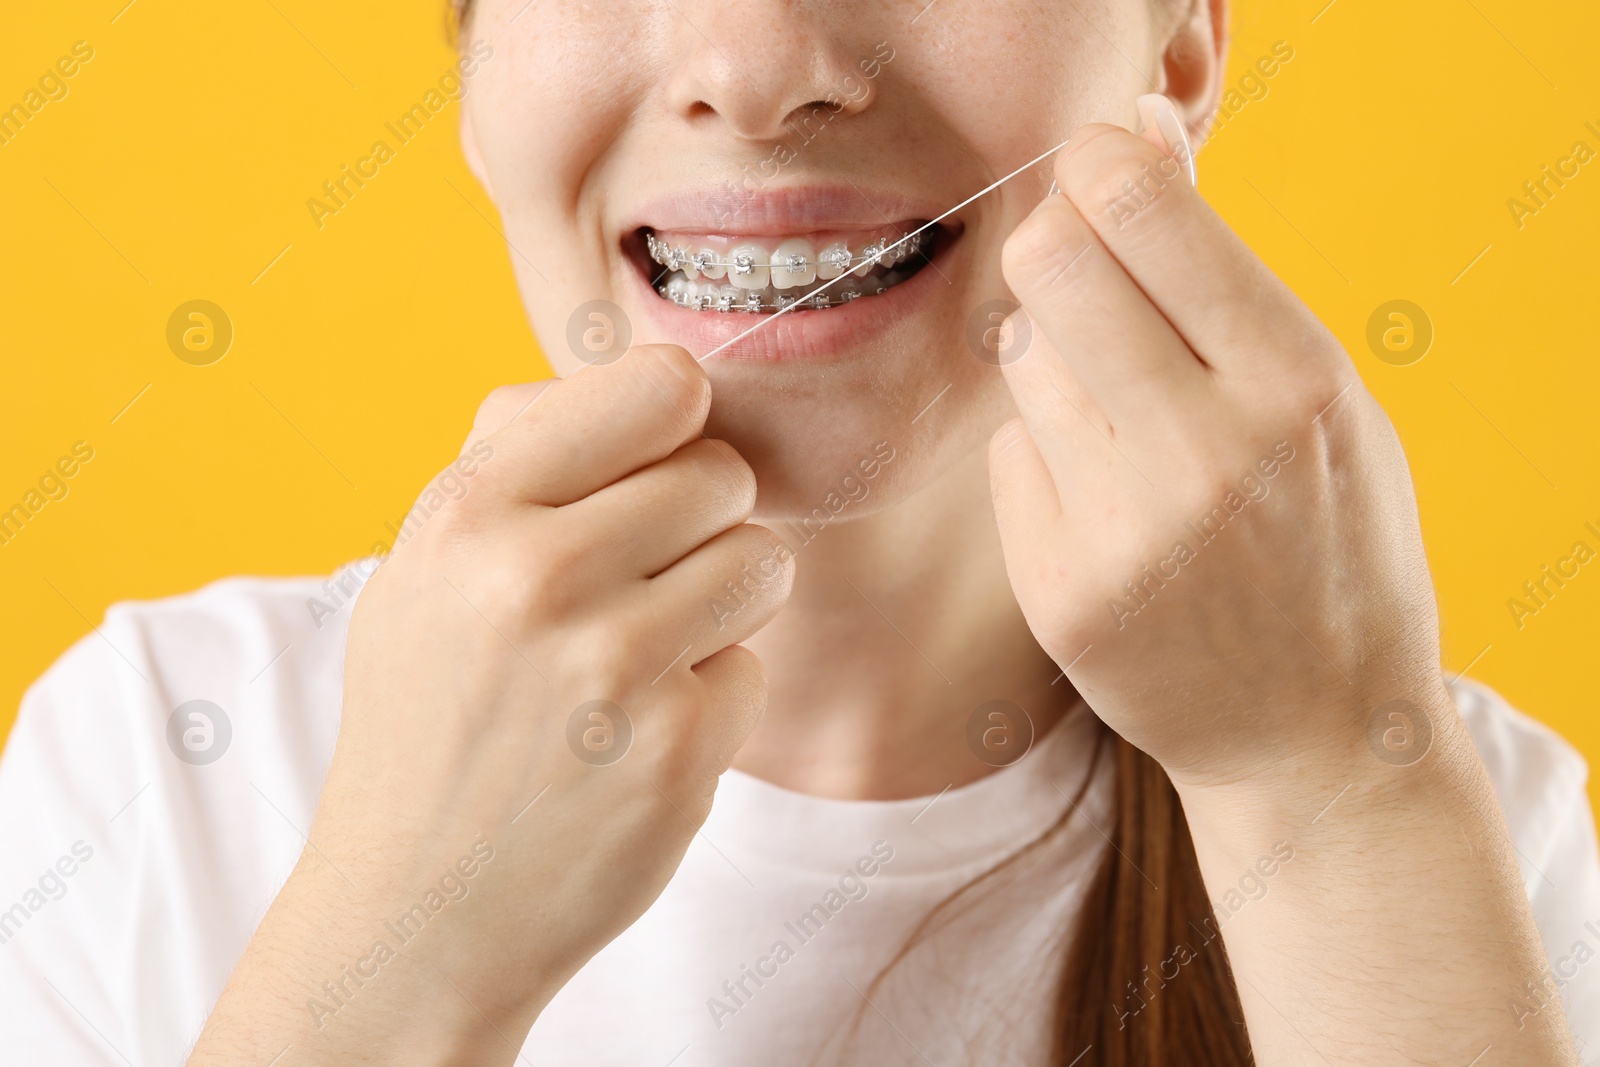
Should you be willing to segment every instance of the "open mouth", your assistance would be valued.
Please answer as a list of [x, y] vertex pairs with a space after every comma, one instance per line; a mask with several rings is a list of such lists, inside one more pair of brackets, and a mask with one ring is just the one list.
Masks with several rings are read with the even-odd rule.
[[634, 257], [659, 297], [685, 309], [707, 312], [773, 313], [788, 310], [824, 310], [875, 297], [912, 278], [931, 262], [948, 235], [939, 224], [917, 232], [927, 221], [914, 219], [870, 230], [815, 233], [783, 237], [749, 237], [640, 229], [632, 235]]

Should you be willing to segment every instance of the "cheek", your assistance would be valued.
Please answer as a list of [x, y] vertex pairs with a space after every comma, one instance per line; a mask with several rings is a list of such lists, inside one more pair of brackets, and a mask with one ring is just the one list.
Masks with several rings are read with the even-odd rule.
[[[958, 0], [959, 8], [947, 9], [945, 17], [964, 26], [959, 48], [920, 48], [903, 65], [915, 82], [990, 163], [996, 178], [1067, 137], [1079, 126], [1089, 122], [1131, 123], [1137, 120], [1133, 100], [1148, 87], [1139, 65], [1155, 70], [1159, 64], [1152, 48], [1151, 5], [1169, 0], [1082, 0], [1064, 8], [1065, 17], [1040, 18], [1040, 5], [1030, 0]], [[1016, 70], [1028, 70], [1028, 78], [1014, 77]], [[951, 0], [941, 0], [936, 12]]]
[[483, 4], [472, 33], [493, 55], [478, 64], [462, 106], [469, 117], [472, 146], [500, 215], [514, 268], [538, 282], [541, 273], [553, 284], [573, 250], [562, 245], [583, 226], [584, 203], [603, 186], [603, 168], [625, 143], [622, 136], [648, 90], [647, 73], [655, 67], [648, 55], [658, 44], [641, 32], [629, 32], [632, 20], [584, 15], [585, 5], [556, 0], [539, 4], [514, 24], [509, 20], [525, 7], [525, 0]]

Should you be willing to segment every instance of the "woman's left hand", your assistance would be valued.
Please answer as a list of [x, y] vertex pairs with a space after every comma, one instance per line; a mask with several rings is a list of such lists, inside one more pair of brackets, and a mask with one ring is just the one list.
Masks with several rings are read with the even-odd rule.
[[[1050, 195], [1007, 241], [1003, 270], [1033, 325], [1031, 348], [1003, 368], [1022, 415], [994, 435], [990, 457], [995, 505], [1011, 582], [1033, 633], [1105, 722], [1164, 766], [1178, 790], [1203, 876], [1221, 923], [1257, 1063], [1488, 1063], [1577, 1064], [1498, 801], [1441, 676], [1437, 619], [1407, 464], [1393, 429], [1336, 340], [1203, 202], [1159, 135], [1085, 126], [1055, 164], [1063, 195]], [[1167, 979], [1182, 968], [1184, 944], [1149, 969]], [[1185, 916], [1197, 933], [1213, 916]]]
[[1031, 347], [1003, 368], [1022, 416], [997, 432], [990, 448], [993, 492], [1011, 583], [1036, 637], [1103, 720], [1182, 781], [1238, 781], [1365, 744], [1369, 713], [1392, 699], [1430, 706], [1442, 694], [1437, 621], [1408, 469], [1395, 432], [1336, 339], [1215, 214], [1190, 184], [1184, 145], [1169, 157], [1155, 131], [1140, 137], [1112, 125], [1084, 126], [1055, 162], [1062, 194], [1048, 196], [1005, 244], [1004, 273], [1031, 322]]

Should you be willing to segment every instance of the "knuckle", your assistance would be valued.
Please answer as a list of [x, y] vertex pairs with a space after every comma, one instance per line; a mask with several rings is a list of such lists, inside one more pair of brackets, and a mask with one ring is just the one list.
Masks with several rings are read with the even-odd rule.
[[446, 546], [459, 546], [477, 541], [492, 524], [492, 507], [485, 501], [489, 494], [481, 490], [475, 490], [476, 477], [464, 477], [456, 467], [448, 467], [425, 486], [400, 524], [397, 542], [402, 543], [415, 539]]
[[625, 692], [631, 689], [630, 682], [648, 683], [666, 664], [653, 662], [651, 645], [642, 632], [643, 628], [621, 614], [613, 612], [598, 619], [581, 630], [580, 642], [582, 660], [592, 688], [608, 692]]
[[453, 513], [454, 528], [463, 533], [477, 533], [510, 513], [513, 506], [523, 502], [523, 483], [518, 469], [511, 462], [481, 464], [471, 479], [472, 489], [449, 510]]
[[401, 530], [410, 527], [418, 533], [418, 517], [429, 524], [429, 533], [438, 538], [441, 543], [452, 546], [470, 545], [482, 536], [490, 524], [484, 505], [470, 493], [461, 499], [452, 501], [431, 515], [424, 515], [420, 500], [402, 523]]
[[746, 524], [724, 534], [715, 565], [708, 572], [706, 577], [713, 606], [712, 621], [720, 632], [728, 617], [742, 614], [748, 609], [755, 613], [749, 618], [761, 618], [778, 607], [787, 599], [794, 577], [794, 555], [792, 550], [774, 534], [758, 526]]
[[480, 404], [475, 415], [473, 430], [474, 437], [491, 435], [507, 425], [530, 401], [553, 383], [549, 381], [508, 384], [493, 389]]
[[1117, 229], [1162, 199], [1161, 194], [1167, 186], [1181, 180], [1187, 186], [1187, 179], [1173, 160], [1142, 139], [1134, 137], [1100, 136], [1088, 142], [1074, 155], [1064, 183], [1067, 194], [1088, 218], [1100, 218]]
[[530, 563], [521, 544], [508, 553], [512, 558], [499, 568], [508, 590], [518, 597], [525, 611], [545, 619], [558, 619], [568, 617], [584, 600], [582, 564], [592, 553], [591, 547], [580, 538], [552, 523], [545, 535], [539, 538], [539, 553]]
[[507, 409], [515, 402], [520, 386], [514, 383], [498, 386], [490, 391], [480, 405], [479, 410], [479, 415], [491, 415]]
[[745, 523], [733, 531], [735, 556], [742, 563], [754, 563], [759, 560], [789, 560], [794, 554], [782, 537], [758, 523]]
[[1013, 291], [1024, 292], [1049, 286], [1080, 264], [1093, 237], [1074, 207], [1053, 197], [1035, 210], [1007, 239], [1002, 250], [1002, 274]]
[[596, 546], [596, 535], [590, 524], [577, 521], [559, 512], [553, 512], [545, 516], [556, 521], [537, 524], [543, 528], [538, 531], [539, 552], [537, 557], [541, 566], [564, 573], [575, 573], [581, 570], [586, 562], [593, 557]]
[[758, 703], [765, 693], [767, 682], [767, 675], [763, 662], [757, 654], [743, 645], [732, 645], [720, 652], [719, 656], [723, 659], [722, 670], [725, 683], [735, 690], [736, 699], [742, 704]]
[[1061, 608], [1046, 608], [1041, 616], [1037, 631], [1042, 646], [1054, 652], [1059, 656], [1074, 657], [1078, 652], [1091, 645], [1097, 637], [1091, 620], [1080, 611], [1071, 611]]
[[718, 440], [699, 440], [693, 445], [697, 450], [697, 459], [706, 479], [712, 482], [719, 497], [719, 513], [725, 513], [743, 520], [752, 514], [756, 502], [757, 484], [753, 469], [731, 445]]
[[767, 673], [764, 664], [756, 654], [743, 645], [735, 644], [724, 648], [708, 659], [703, 668], [696, 671], [705, 696], [702, 701], [708, 706], [700, 714], [717, 722], [726, 732], [729, 760], [759, 719], [766, 706], [768, 691]]
[[750, 535], [758, 544], [764, 553], [781, 553], [786, 557], [792, 557], [792, 553], [789, 549], [787, 543], [774, 531], [768, 527], [760, 524], [751, 523], [746, 525]]
[[509, 390], [512, 386], [504, 385], [491, 390], [480, 403], [475, 413], [473, 428], [473, 436], [485, 436], [493, 432], [505, 422], [503, 414], [510, 406]]
[[523, 629], [529, 617], [529, 606], [532, 601], [536, 575], [524, 564], [500, 554], [484, 553], [479, 555], [470, 574], [466, 579], [450, 583], [471, 608], [473, 613], [515, 635]]
[[703, 426], [711, 401], [711, 384], [704, 370], [681, 346], [663, 344], [637, 346], [622, 363], [632, 368], [646, 399], [665, 403], [681, 418], [696, 428]]
[[745, 538], [742, 556], [742, 561], [756, 571], [759, 576], [768, 581], [788, 580], [792, 576], [795, 564], [793, 551], [783, 539], [767, 527], [756, 524], [747, 523], [739, 528]]
[[1287, 385], [1283, 401], [1286, 406], [1283, 430], [1300, 432], [1310, 429], [1311, 422], [1333, 403], [1348, 388], [1353, 392], [1356, 388], [1351, 380], [1328, 369], [1311, 370], [1307, 368], [1305, 373], [1296, 373]]

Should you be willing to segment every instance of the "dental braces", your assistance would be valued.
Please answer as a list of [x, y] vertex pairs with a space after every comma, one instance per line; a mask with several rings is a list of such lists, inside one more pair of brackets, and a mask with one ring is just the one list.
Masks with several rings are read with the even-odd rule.
[[[657, 286], [657, 293], [682, 308], [705, 311], [756, 313], [770, 311], [821, 309], [848, 303], [869, 294], [847, 290], [834, 294], [823, 292], [812, 294], [803, 298], [779, 294], [774, 301], [763, 301], [758, 290], [745, 290], [743, 299], [737, 299], [727, 291], [714, 295], [709, 294], [689, 294], [669, 291], [668, 285]], [[873, 296], [887, 292], [888, 286], [879, 286]]]
[[[723, 259], [706, 249], [691, 253], [687, 246], [673, 246], [647, 232], [646, 237], [648, 254], [653, 261], [674, 271], [691, 267], [703, 275], [712, 267], [724, 267], [729, 275], [746, 276], [761, 268], [776, 269], [770, 261], [760, 262], [753, 256], [743, 253]], [[927, 239], [925, 234], [918, 232], [889, 254], [889, 249], [896, 241], [885, 238], [863, 247], [859, 255], [852, 255], [848, 248], [838, 247], [827, 249], [817, 255], [817, 265], [834, 268], [842, 275], [864, 265], [876, 266], [886, 263], [886, 256], [892, 255], [894, 263], [901, 262], [922, 251]], [[810, 259], [802, 254], [792, 254], [782, 261], [781, 268], [793, 274], [804, 274], [812, 265]]]
[[[1070, 140], [1064, 140], [956, 205], [935, 218], [925, 223], [911, 235], [913, 238], [963, 209], [975, 201], [992, 192], [1066, 147]], [[773, 315], [762, 319], [754, 325], [725, 340], [704, 354], [695, 357], [697, 362], [702, 363], [754, 333], [770, 325], [779, 316]], [[804, 297], [814, 297], [836, 283], [838, 278], [825, 282]]]

